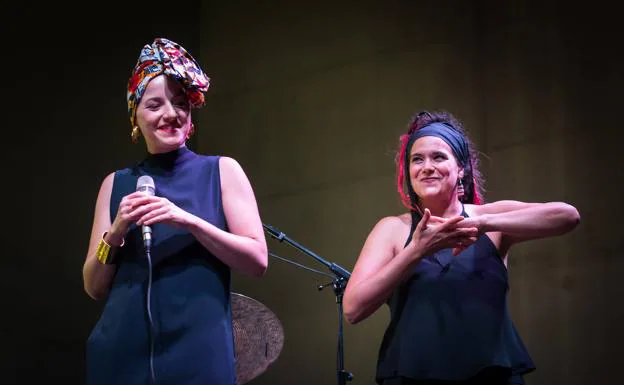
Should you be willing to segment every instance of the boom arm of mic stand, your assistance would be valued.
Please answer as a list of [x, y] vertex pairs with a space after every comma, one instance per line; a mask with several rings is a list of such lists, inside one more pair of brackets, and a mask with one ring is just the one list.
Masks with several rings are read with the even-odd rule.
[[332, 284], [336, 298], [336, 302], [338, 306], [338, 336], [337, 359], [337, 381], [338, 385], [344, 385], [353, 379], [353, 374], [344, 369], [344, 363], [343, 323], [343, 310], [342, 301], [347, 282], [351, 275], [349, 271], [340, 266], [335, 263], [327, 261], [288, 237], [282, 232], [270, 226], [263, 223], [263, 226], [271, 236], [280, 242], [286, 241], [291, 246], [296, 248], [306, 254], [312, 257], [320, 263], [324, 265], [335, 274], [335, 278]]
[[329, 262], [291, 239], [282, 232], [269, 225], [263, 224], [263, 226], [270, 235], [274, 238], [280, 242], [286, 241], [286, 243], [293, 247], [314, 258], [320, 263], [324, 265], [337, 276], [347, 281], [350, 277], [351, 273], [347, 270], [333, 262]]

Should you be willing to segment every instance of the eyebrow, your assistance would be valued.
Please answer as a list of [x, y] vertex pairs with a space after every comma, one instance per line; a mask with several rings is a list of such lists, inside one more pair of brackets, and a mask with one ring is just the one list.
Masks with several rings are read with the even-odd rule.
[[[433, 150], [431, 151], [425, 153], [427, 153], [435, 155], [443, 155], [448, 156], [450, 155], [446, 152], [442, 150]], [[415, 152], [410, 154], [410, 157], [417, 156], [422, 156], [425, 154], [422, 152]]]
[[163, 99], [161, 96], [145, 96], [143, 100], [147, 102], [147, 101], [151, 101], [156, 100], [154, 101], [159, 101]]

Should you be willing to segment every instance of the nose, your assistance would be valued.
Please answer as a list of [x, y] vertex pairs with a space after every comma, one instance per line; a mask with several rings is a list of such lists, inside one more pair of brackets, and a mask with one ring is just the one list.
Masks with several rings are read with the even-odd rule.
[[432, 163], [429, 159], [425, 159], [423, 162], [421, 171], [428, 174], [432, 173], [434, 170]]
[[164, 109], [163, 118], [167, 121], [171, 121], [176, 120], [177, 116], [176, 110], [175, 109], [171, 103], [166, 103], [164, 107]]

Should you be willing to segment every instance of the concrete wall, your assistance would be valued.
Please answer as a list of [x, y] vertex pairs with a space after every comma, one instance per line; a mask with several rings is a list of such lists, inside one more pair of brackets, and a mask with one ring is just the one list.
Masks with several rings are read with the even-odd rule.
[[[615, 57], [615, 27], [605, 20], [610, 12], [596, 7], [593, 11], [542, 3], [513, 2], [350, 2], [256, 3], [239, 1], [202, 4], [201, 61], [213, 79], [198, 138], [199, 150], [233, 156], [242, 164], [254, 185], [263, 220], [314, 252], [351, 270], [368, 232], [381, 217], [402, 212], [394, 187], [394, 150], [411, 114], [424, 109], [448, 109], [462, 120], [481, 151], [488, 200], [568, 201], [580, 209], [584, 223], [573, 233], [557, 239], [540, 240], [517, 246], [510, 255], [510, 310], [539, 370], [527, 377], [528, 384], [588, 384], [616, 376], [615, 341], [623, 336], [616, 323], [624, 314], [616, 299], [624, 293], [616, 282], [623, 265], [617, 246], [623, 241], [616, 218], [623, 210], [615, 184], [622, 174], [619, 165], [617, 112], [622, 60]], [[314, 384], [335, 382], [336, 310], [332, 291], [317, 292], [314, 286], [327, 280], [273, 258], [267, 275], [259, 280], [236, 276], [234, 289], [262, 301], [282, 319], [287, 339], [280, 360], [253, 384], [295, 383]], [[355, 373], [355, 384], [372, 384], [379, 343], [389, 318], [384, 307], [366, 321], [345, 329], [346, 368]], [[294, 249], [269, 238], [270, 251], [324, 270], [320, 264]]]

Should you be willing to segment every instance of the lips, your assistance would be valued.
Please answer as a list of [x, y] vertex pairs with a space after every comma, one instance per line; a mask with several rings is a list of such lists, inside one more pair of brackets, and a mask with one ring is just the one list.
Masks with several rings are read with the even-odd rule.
[[434, 182], [439, 180], [439, 178], [423, 178], [419, 181], [427, 183]]
[[180, 131], [180, 128], [176, 127], [168, 126], [164, 126], [157, 128], [157, 132], [162, 133], [160, 134], [169, 137], [177, 136]]
[[170, 131], [179, 129], [177, 127], [167, 126], [162, 126], [157, 128], [159, 129], [157, 130], [163, 130]]

